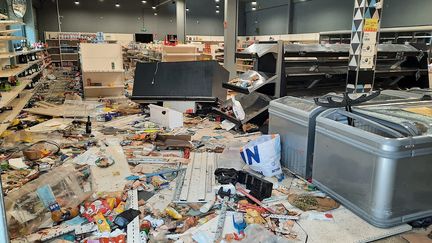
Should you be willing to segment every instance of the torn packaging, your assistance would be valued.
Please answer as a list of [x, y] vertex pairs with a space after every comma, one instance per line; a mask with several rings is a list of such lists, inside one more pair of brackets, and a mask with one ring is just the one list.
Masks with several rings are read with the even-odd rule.
[[193, 146], [191, 142], [191, 136], [189, 135], [160, 135], [158, 134], [156, 138], [155, 145], [159, 147], [164, 149], [169, 148], [192, 148]]
[[43, 203], [36, 193], [37, 189], [48, 185], [52, 190], [54, 196], [60, 207], [65, 208], [72, 208], [76, 207], [91, 195], [92, 191], [85, 188], [85, 182], [75, 170], [72, 166], [64, 166], [55, 168], [51, 171], [28, 183], [16, 191], [9, 193], [5, 198], [6, 213], [9, 232], [12, 238], [33, 233], [45, 222], [50, 219], [49, 209], [45, 207]]

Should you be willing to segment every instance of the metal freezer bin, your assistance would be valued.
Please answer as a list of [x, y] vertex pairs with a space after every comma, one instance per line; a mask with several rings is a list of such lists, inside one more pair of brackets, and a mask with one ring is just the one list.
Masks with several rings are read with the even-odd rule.
[[[292, 172], [303, 178], [308, 179], [312, 178], [312, 168], [314, 147], [315, 135], [315, 120], [318, 115], [326, 109], [315, 105], [312, 98], [299, 98], [288, 96], [270, 102], [269, 113], [269, 133], [276, 134], [280, 134], [281, 138], [281, 163], [283, 167], [287, 168]], [[415, 94], [411, 94], [407, 92], [390, 90], [384, 90], [382, 94], [365, 105], [372, 105], [395, 102], [403, 100], [406, 101], [417, 101], [421, 100], [422, 95]]]
[[281, 165], [299, 176], [308, 179], [310, 179], [312, 175], [312, 167], [314, 146], [315, 128], [315, 118], [325, 109], [318, 106], [312, 101], [293, 97], [284, 97], [270, 102], [269, 113], [269, 133], [274, 134], [279, 134], [281, 137]]
[[394, 139], [381, 136], [377, 134], [346, 125], [332, 118], [338, 110], [333, 109], [324, 112], [317, 118], [315, 140], [315, 153], [313, 167], [313, 183], [321, 190], [327, 193], [365, 220], [375, 226], [386, 228], [425, 217], [432, 216], [432, 138], [428, 136], [407, 137]]

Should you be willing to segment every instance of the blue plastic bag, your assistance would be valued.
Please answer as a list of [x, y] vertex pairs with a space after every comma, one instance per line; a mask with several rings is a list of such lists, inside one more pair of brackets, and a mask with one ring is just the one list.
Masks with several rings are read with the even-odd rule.
[[280, 163], [281, 155], [281, 146], [280, 137], [277, 133], [272, 135], [264, 135], [246, 144], [244, 147], [240, 148], [240, 153], [243, 160], [253, 170], [259, 173], [269, 177], [281, 174], [282, 172]]

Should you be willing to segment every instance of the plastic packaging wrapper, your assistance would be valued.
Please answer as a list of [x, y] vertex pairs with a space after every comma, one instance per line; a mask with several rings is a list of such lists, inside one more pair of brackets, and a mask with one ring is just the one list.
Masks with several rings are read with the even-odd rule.
[[254, 140], [248, 143], [242, 148], [240, 149], [240, 153], [243, 160], [251, 169], [264, 175], [269, 177], [278, 175], [282, 173], [280, 162], [281, 156], [281, 144], [280, 137], [277, 133], [272, 135], [267, 135], [261, 136]]
[[282, 243], [291, 242], [285, 238], [283, 238], [279, 236], [277, 236], [262, 226], [257, 224], [251, 224], [246, 227], [244, 231], [245, 234], [245, 238], [240, 242], [245, 243]]
[[18, 190], [10, 193], [5, 197], [5, 204], [8, 227], [11, 238], [26, 235], [37, 231], [39, 227], [51, 224], [51, 214], [45, 202], [41, 200], [37, 193], [38, 189], [50, 188], [58, 205], [63, 208], [69, 207], [71, 208], [76, 207], [92, 194], [90, 183], [86, 181], [87, 177], [80, 173], [75, 171], [74, 166], [63, 166], [54, 169], [48, 173], [41, 176], [37, 179], [26, 184]]
[[221, 153], [218, 159], [218, 168], [233, 168], [237, 170], [240, 170], [245, 166], [243, 161], [238, 151], [239, 151], [241, 147], [241, 143], [229, 143], [225, 148], [222, 154]]

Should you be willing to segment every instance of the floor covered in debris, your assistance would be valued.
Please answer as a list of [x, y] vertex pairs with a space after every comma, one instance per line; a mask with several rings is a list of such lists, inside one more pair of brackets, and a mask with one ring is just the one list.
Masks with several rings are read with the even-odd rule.
[[143, 108], [127, 99], [90, 101], [82, 101], [76, 91], [80, 89], [79, 78], [58, 73], [48, 82], [42, 83], [28, 106], [2, 136], [2, 182], [9, 234], [14, 242], [50, 241], [57, 242], [195, 242], [202, 243], [219, 241], [230, 242], [367, 242], [379, 240], [383, 242], [428, 242], [428, 230], [414, 230], [407, 224], [387, 229], [377, 228], [369, 224], [318, 190], [310, 183], [300, 179], [283, 168], [282, 175], [265, 177], [258, 174], [244, 162], [240, 152], [250, 143], [266, 136], [258, 132], [242, 133], [224, 130], [217, 116], [211, 115], [202, 116], [184, 115], [182, 127], [170, 129], [152, 120], [148, 108]]

